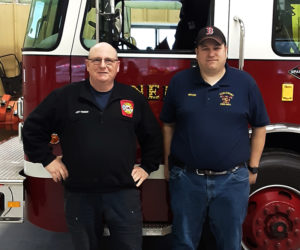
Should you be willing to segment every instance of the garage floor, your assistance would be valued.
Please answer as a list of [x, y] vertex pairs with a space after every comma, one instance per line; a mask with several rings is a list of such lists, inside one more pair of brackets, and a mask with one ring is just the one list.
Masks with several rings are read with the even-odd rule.
[[[25, 220], [25, 222], [21, 224], [8, 224], [0, 223], [0, 250], [73, 250], [72, 245], [71, 238], [69, 233], [58, 233], [52, 232], [39, 228], [36, 226]], [[165, 236], [163, 237], [144, 237], [143, 250], [170, 250], [170, 236]], [[107, 239], [103, 250], [110, 250], [107, 246]]]
[[56, 233], [45, 230], [37, 227], [33, 225], [26, 220], [25, 223], [19, 224], [12, 224], [0, 223], [0, 240], [1, 250], [63, 250], [72, 250], [71, 238], [68, 233]]

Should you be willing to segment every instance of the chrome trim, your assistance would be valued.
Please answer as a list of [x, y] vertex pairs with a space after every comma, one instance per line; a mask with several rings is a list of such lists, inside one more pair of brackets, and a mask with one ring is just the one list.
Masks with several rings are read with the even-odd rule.
[[288, 124], [274, 124], [270, 125], [267, 125], [266, 127], [267, 133], [273, 133], [284, 132], [295, 133], [299, 133], [300, 135], [300, 126], [296, 125]]
[[51, 179], [52, 177], [50, 173], [45, 169], [41, 163], [33, 163], [26, 160], [24, 160], [24, 172], [26, 176], [40, 178], [47, 178]]
[[[172, 226], [169, 224], [160, 224], [144, 223], [143, 226], [142, 231], [142, 235], [145, 236], [164, 236], [171, 233], [172, 230]], [[105, 226], [103, 234], [105, 236], [109, 236], [110, 234], [109, 230], [107, 226]]]
[[96, 42], [99, 42], [100, 37], [99, 30], [99, 17], [100, 13], [99, 6], [99, 0], [95, 0], [96, 17]]
[[272, 184], [274, 185], [270, 185], [262, 187], [256, 190], [249, 195], [249, 197], [250, 197], [262, 190], [263, 190], [267, 188], [272, 188], [276, 187], [283, 188], [290, 190], [299, 195], [300, 195], [300, 191], [292, 187], [284, 185], [278, 184]]
[[18, 138], [21, 143], [22, 141], [22, 134], [23, 124], [24, 126], [23, 122], [19, 122], [18, 127]]
[[240, 39], [239, 56], [239, 69], [242, 70], [243, 70], [244, 64], [244, 48], [245, 32], [245, 26], [243, 21], [237, 16], [233, 17], [234, 21], [239, 22], [240, 28]]
[[23, 118], [23, 114], [24, 108], [23, 110], [24, 102], [24, 98], [22, 97], [20, 97], [17, 102], [17, 115], [19, 119], [23, 119], [24, 117]]
[[147, 179], [165, 179], [164, 174], [164, 165], [160, 164], [158, 170], [151, 172], [151, 173]]

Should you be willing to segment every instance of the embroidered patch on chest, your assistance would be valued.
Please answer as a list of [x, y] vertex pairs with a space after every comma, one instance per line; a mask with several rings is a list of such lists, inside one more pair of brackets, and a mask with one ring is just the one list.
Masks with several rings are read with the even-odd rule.
[[231, 106], [231, 100], [233, 99], [234, 95], [233, 93], [229, 92], [221, 92], [220, 94], [219, 92], [220, 99], [221, 97], [221, 101], [220, 105], [223, 106]]
[[133, 101], [129, 100], [121, 100], [120, 103], [121, 107], [122, 115], [125, 116], [132, 118], [133, 116], [134, 109], [134, 105]]

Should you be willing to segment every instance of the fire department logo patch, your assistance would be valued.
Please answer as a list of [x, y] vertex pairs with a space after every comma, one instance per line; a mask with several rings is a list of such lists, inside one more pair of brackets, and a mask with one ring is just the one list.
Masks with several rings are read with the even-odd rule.
[[133, 101], [129, 100], [121, 100], [120, 103], [121, 107], [122, 115], [125, 116], [132, 118], [133, 117], [134, 105]]
[[221, 101], [220, 105], [223, 106], [231, 106], [231, 101], [234, 96], [235, 95], [230, 92], [221, 92], [220, 94], [219, 92], [220, 99], [221, 97]]
[[298, 79], [300, 79], [300, 66], [298, 66], [288, 71], [288, 73], [297, 78]]

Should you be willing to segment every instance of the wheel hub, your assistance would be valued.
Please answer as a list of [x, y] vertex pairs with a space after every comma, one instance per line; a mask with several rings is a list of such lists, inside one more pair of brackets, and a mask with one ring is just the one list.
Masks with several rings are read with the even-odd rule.
[[300, 201], [299, 194], [290, 189], [283, 187], [270, 187], [261, 190], [255, 193], [250, 197], [249, 202], [248, 213], [243, 226], [244, 235], [243, 236], [243, 245], [250, 249], [265, 250], [275, 250], [280, 249], [285, 250], [296, 249], [300, 249]]

